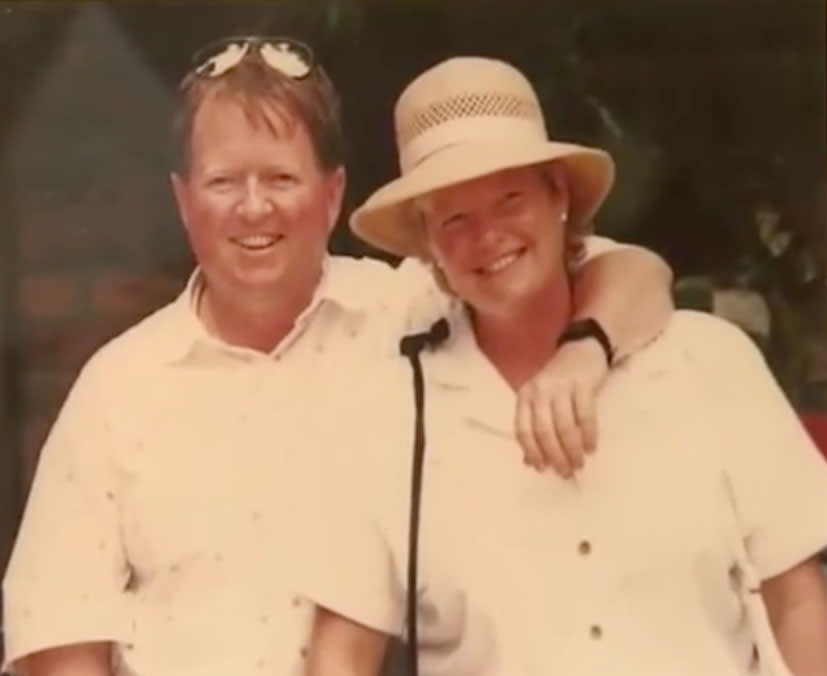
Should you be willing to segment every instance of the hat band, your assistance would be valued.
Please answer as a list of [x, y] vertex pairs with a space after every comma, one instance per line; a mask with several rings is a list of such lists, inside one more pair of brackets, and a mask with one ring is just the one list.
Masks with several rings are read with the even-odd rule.
[[462, 117], [447, 121], [429, 129], [414, 137], [400, 149], [399, 158], [400, 170], [403, 175], [411, 170], [431, 154], [450, 146], [469, 142], [486, 143], [506, 142], [510, 144], [531, 143], [546, 143], [548, 138], [542, 121], [535, 119], [487, 116], [488, 117]]

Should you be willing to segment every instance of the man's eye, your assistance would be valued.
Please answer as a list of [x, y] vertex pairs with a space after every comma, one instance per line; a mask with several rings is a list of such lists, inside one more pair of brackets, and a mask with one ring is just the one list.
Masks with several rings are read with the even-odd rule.
[[267, 175], [264, 178], [267, 183], [279, 186], [286, 186], [295, 184], [297, 181], [297, 177], [292, 174], [284, 172], [275, 172]]

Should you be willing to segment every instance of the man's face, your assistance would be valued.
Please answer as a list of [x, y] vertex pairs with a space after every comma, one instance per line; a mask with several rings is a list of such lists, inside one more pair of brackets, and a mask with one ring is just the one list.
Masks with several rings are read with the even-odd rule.
[[329, 234], [339, 214], [344, 183], [344, 169], [326, 172], [319, 167], [311, 140], [304, 124], [286, 111], [263, 110], [267, 123], [259, 117], [251, 120], [236, 100], [214, 96], [206, 99], [196, 114], [192, 131], [188, 170], [172, 177], [176, 200], [194, 255], [206, 278], [208, 287], [227, 295], [265, 300], [273, 295], [298, 296], [309, 294], [317, 281]]
[[565, 192], [556, 190], [535, 168], [519, 168], [499, 172], [440, 190], [418, 201], [424, 220], [429, 249], [453, 291], [479, 311], [496, 315], [506, 315], [546, 291], [549, 285], [562, 276], [564, 269], [564, 241], [561, 215], [565, 208]]

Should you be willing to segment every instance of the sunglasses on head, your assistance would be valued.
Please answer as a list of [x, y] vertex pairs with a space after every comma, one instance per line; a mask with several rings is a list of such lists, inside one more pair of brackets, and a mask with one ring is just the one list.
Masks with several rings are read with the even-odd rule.
[[309, 75], [316, 63], [312, 49], [306, 44], [290, 38], [257, 36], [239, 36], [224, 38], [209, 44], [197, 51], [193, 57], [194, 73], [199, 77], [217, 78], [238, 66], [249, 54], [256, 53], [263, 63], [282, 74], [293, 79], [301, 79]]

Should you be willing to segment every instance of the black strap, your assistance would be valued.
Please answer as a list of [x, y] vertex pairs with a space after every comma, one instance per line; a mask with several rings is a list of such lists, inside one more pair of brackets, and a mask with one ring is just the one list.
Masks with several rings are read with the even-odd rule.
[[400, 352], [409, 359], [412, 369], [415, 412], [413, 450], [410, 495], [406, 603], [407, 641], [407, 676], [418, 676], [418, 643], [417, 620], [418, 555], [420, 511], [422, 488], [422, 473], [426, 442], [425, 438], [424, 383], [421, 354], [426, 347], [435, 347], [449, 336], [449, 327], [447, 321], [441, 319], [433, 325], [429, 331], [404, 337], [400, 342]]

